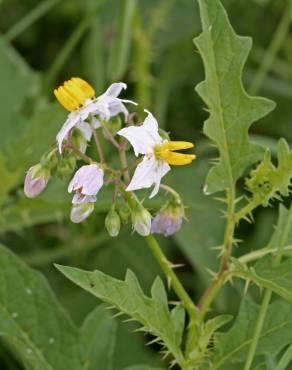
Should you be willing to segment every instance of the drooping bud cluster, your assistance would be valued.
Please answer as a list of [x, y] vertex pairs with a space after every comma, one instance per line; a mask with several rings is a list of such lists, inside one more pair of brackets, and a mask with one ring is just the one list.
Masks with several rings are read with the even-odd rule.
[[[178, 195], [174, 197], [175, 191], [169, 192], [171, 198], [156, 214], [154, 218], [133, 192], [140, 189], [146, 189], [153, 187], [150, 198], [154, 197], [159, 191], [161, 184], [161, 180], [170, 170], [172, 165], [183, 165], [191, 163], [195, 158], [195, 154], [184, 154], [176, 151], [190, 149], [194, 146], [191, 142], [178, 141], [170, 141], [168, 134], [159, 128], [156, 120], [152, 114], [146, 110], [146, 119], [140, 124], [129, 126], [128, 121], [129, 114], [126, 104], [137, 105], [133, 101], [119, 98], [120, 93], [127, 87], [125, 83], [114, 83], [101, 95], [96, 97], [95, 90], [85, 81], [80, 78], [72, 78], [54, 91], [55, 96], [62, 106], [70, 112], [65, 122], [56, 137], [56, 146], [46, 155], [42, 157], [40, 163], [30, 168], [25, 178], [24, 189], [26, 196], [33, 198], [40, 194], [48, 184], [50, 178], [55, 174], [62, 179], [71, 179], [68, 185], [68, 192], [73, 193], [72, 206], [70, 217], [72, 222], [79, 223], [85, 220], [94, 210], [95, 204], [98, 200], [98, 194], [104, 186], [114, 186], [112, 202], [108, 207], [109, 211], [105, 217], [105, 227], [110, 236], [115, 237], [119, 234], [121, 227], [131, 221], [133, 229], [142, 236], [147, 236], [151, 233], [159, 233], [166, 236], [174, 234], [181, 226], [184, 215], [184, 208]], [[102, 144], [105, 139], [118, 151], [121, 162], [121, 168], [114, 168], [110, 167], [105, 157]], [[129, 143], [133, 146], [135, 156], [143, 156], [133, 173], [127, 161], [126, 152], [129, 148]], [[87, 155], [88, 145], [94, 141], [99, 158], [92, 158]], [[79, 160], [84, 161], [82, 165], [73, 173]], [[99, 137], [99, 130], [104, 134]], [[122, 197], [124, 202], [119, 202]], [[171, 188], [164, 186], [166, 190]]]

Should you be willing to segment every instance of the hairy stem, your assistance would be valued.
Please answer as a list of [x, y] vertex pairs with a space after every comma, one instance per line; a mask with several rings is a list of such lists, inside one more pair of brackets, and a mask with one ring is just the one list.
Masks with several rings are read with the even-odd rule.
[[235, 189], [231, 189], [233, 190], [228, 191], [227, 196], [228, 203], [227, 210], [227, 220], [224, 237], [223, 248], [221, 260], [220, 267], [219, 271], [214, 279], [203, 295], [198, 305], [200, 309], [200, 320], [203, 320], [205, 316], [208, 311], [211, 304], [216, 297], [229, 274], [229, 261], [232, 251], [232, 247], [235, 227], [236, 221], [234, 210], [235, 204]]
[[171, 264], [166, 257], [162, 251], [159, 244], [155, 238], [151, 233], [150, 235], [146, 236], [145, 239], [149, 247], [157, 261], [161, 267], [168, 280], [176, 294], [183, 304], [191, 319], [196, 320], [198, 314], [198, 310], [194, 303], [190, 297], [177, 277], [171, 266]]
[[90, 157], [83, 153], [77, 148], [72, 144], [70, 143], [67, 144], [62, 147], [65, 149], [71, 149], [79, 158], [88, 163], [91, 164], [95, 161]]

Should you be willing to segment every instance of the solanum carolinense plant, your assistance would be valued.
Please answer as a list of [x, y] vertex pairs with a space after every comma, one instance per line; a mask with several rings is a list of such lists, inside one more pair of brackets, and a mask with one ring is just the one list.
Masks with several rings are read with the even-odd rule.
[[[41, 157], [38, 163], [30, 163], [24, 182], [24, 193], [29, 198], [35, 198], [45, 191], [51, 180], [58, 178], [65, 183], [72, 198], [71, 210], [67, 217], [74, 223], [87, 223], [94, 215], [102, 192], [108, 192], [111, 200], [106, 206], [103, 222], [106, 233], [118, 243], [122, 234], [128, 233], [128, 239], [137, 234], [145, 242], [162, 272], [153, 282], [150, 294], [145, 291], [133, 271], [128, 269], [123, 281], [98, 270], [87, 270], [55, 263], [60, 279], [68, 279], [75, 284], [76, 295], [83, 289], [103, 303], [86, 320], [80, 330], [67, 317], [41, 276], [29, 268], [3, 246], [0, 251], [1, 279], [14, 286], [16, 294], [12, 300], [9, 296], [12, 290], [0, 285], [0, 320], [5, 322], [0, 331], [7, 346], [14, 351], [25, 368], [39, 370], [113, 370], [110, 356], [114, 345], [106, 327], [108, 321], [103, 319], [105, 310], [138, 324], [136, 330], [144, 333], [148, 343], [161, 354], [160, 366], [186, 370], [278, 370], [291, 369], [292, 351], [292, 207], [288, 202], [292, 172], [292, 153], [285, 138], [279, 139], [275, 153], [252, 139], [249, 128], [275, 108], [273, 100], [247, 93], [242, 80], [242, 73], [252, 45], [251, 38], [237, 35], [220, 0], [198, 0], [202, 31], [194, 40], [194, 59], [201, 57], [205, 78], [195, 89], [206, 112], [203, 133], [213, 147], [213, 157], [201, 191], [206, 198], [214, 198], [223, 214], [218, 215], [218, 223], [225, 222], [220, 245], [212, 245], [220, 261], [218, 270], [207, 271], [213, 276], [205, 290], [201, 288], [201, 297], [195, 299], [177, 273], [181, 266], [169, 260], [163, 239], [176, 234], [185, 222], [196, 228], [188, 218], [188, 204], [177, 188], [167, 182], [171, 171], [178, 184], [186, 181], [177, 167], [189, 166], [194, 174], [199, 170], [200, 152], [188, 138], [177, 140], [161, 127], [150, 106], [144, 106], [144, 101], [134, 101], [124, 82], [113, 82], [102, 95], [96, 93], [97, 85], [80, 77], [71, 77], [54, 90], [55, 98], [69, 114], [55, 134], [55, 141]], [[257, 221], [255, 210], [259, 207], [279, 206], [278, 219], [270, 240], [263, 246], [257, 246], [251, 251], [240, 250], [245, 242], [237, 232], [241, 224], [255, 225]], [[215, 306], [218, 296], [223, 295], [234, 285], [242, 298], [236, 317]], [[21, 279], [13, 283], [7, 266], [12, 266]], [[144, 364], [131, 370], [160, 370], [152, 365]], [[18, 303], [24, 311], [18, 310]], [[104, 142], [110, 149], [104, 148]]]

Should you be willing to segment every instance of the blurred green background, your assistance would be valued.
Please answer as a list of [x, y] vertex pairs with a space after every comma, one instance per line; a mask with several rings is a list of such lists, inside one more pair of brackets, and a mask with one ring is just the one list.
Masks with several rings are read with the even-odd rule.
[[[191, 166], [174, 169], [165, 181], [180, 191], [187, 206], [188, 221], [174, 238], [160, 238], [165, 252], [173, 262], [185, 265], [176, 271], [191, 295], [197, 299], [212, 277], [208, 270], [216, 270], [218, 263], [216, 247], [222, 242], [224, 223], [220, 210], [221, 204], [203, 193], [204, 179], [211, 160], [216, 154], [201, 132], [206, 113], [202, 102], [194, 91], [194, 86], [204, 78], [202, 64], [192, 40], [201, 30], [196, 0], [1, 0], [0, 8], [0, 240], [27, 263], [45, 274], [60, 300], [76, 323], [80, 324], [84, 318], [99, 302], [66, 280], [53, 268], [53, 261], [89, 269], [97, 268], [120, 279], [129, 267], [136, 273], [147, 293], [155, 277], [160, 271], [142, 238], [132, 234], [126, 227], [118, 238], [112, 240], [104, 231], [105, 213], [111, 201], [107, 191], [101, 193], [94, 215], [81, 225], [74, 225], [69, 220], [70, 199], [66, 190], [67, 181], [53, 180], [41, 196], [33, 200], [25, 199], [22, 189], [25, 172], [54, 142], [55, 136], [67, 114], [54, 100], [52, 90], [65, 79], [76, 76], [88, 79], [99, 94], [113, 81], [124, 81], [129, 85], [127, 96], [153, 112], [162, 127], [176, 140], [183, 139], [195, 142], [198, 159]], [[253, 138], [274, 150], [277, 139], [282, 136], [292, 142], [291, 117], [292, 85], [292, 34], [287, 21], [285, 0], [223, 0], [237, 34], [250, 36], [254, 39], [253, 48], [244, 72], [244, 79], [247, 89], [275, 100], [278, 106], [269, 116], [252, 127]], [[114, 370], [120, 370], [140, 362], [163, 367], [158, 356], [158, 348], [144, 346], [148, 339], [133, 331], [135, 325], [124, 324], [120, 320], [115, 351]], [[257, 225], [242, 224], [237, 236], [244, 241], [235, 253], [241, 254], [263, 246], [268, 240], [277, 216], [277, 207], [257, 210], [256, 215]], [[227, 287], [217, 299], [215, 309], [219, 312], [235, 312], [241, 297], [241, 286], [237, 283], [232, 287]], [[21, 369], [12, 353], [2, 344], [0, 348], [1, 369]], [[272, 40], [276, 34], [279, 39], [273, 49]], [[244, 183], [238, 183], [238, 190], [244, 192]], [[266, 61], [268, 65], [267, 71], [263, 70]]]

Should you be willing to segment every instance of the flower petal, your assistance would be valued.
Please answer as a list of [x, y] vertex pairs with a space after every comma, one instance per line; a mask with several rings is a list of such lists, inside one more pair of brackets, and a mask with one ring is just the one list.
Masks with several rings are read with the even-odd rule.
[[155, 146], [162, 144], [163, 140], [160, 136], [158, 132], [158, 125], [156, 120], [151, 113], [147, 111], [148, 115], [144, 122], [141, 126], [132, 126], [124, 128], [118, 131], [118, 134], [126, 138], [130, 142], [134, 149], [135, 155], [138, 156], [138, 154], [152, 154]]
[[102, 169], [95, 164], [85, 165], [80, 168], [75, 174], [68, 187], [68, 192], [79, 190], [84, 195], [95, 196], [103, 185], [103, 179], [104, 173]]
[[154, 197], [157, 193], [159, 189], [161, 178], [170, 170], [170, 166], [166, 163], [162, 161], [156, 161], [154, 156], [145, 156], [142, 162], [138, 165], [136, 169], [133, 177], [131, 181], [126, 190], [129, 191], [136, 190], [144, 188], [148, 188], [155, 184], [154, 188], [150, 196], [150, 198]]
[[105, 95], [113, 97], [118, 97], [121, 92], [123, 89], [127, 89], [127, 85], [125, 83], [121, 82], [117, 83], [112, 83], [103, 95]]
[[81, 121], [81, 119], [79, 111], [77, 111], [69, 114], [67, 119], [66, 121], [57, 135], [56, 138], [58, 144], [59, 152], [62, 153], [62, 145], [64, 140], [67, 139], [68, 135], [70, 131], [77, 123]]
[[76, 191], [74, 195], [72, 200], [72, 204], [90, 203], [95, 203], [96, 201], [96, 196], [94, 195], [85, 195], [80, 192], [81, 191]]
[[92, 130], [90, 126], [87, 122], [83, 121], [79, 122], [78, 122], [75, 127], [79, 129], [82, 133], [82, 134], [86, 140], [86, 141], [90, 141], [92, 136]]
[[86, 219], [93, 211], [94, 209], [94, 204], [92, 203], [81, 203], [83, 204], [73, 205], [73, 206], [71, 210], [70, 218], [72, 222], [77, 223], [79, 223]]

